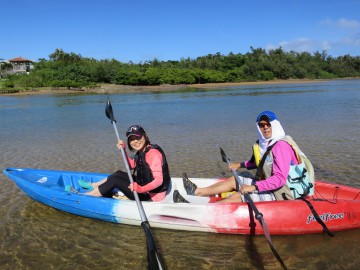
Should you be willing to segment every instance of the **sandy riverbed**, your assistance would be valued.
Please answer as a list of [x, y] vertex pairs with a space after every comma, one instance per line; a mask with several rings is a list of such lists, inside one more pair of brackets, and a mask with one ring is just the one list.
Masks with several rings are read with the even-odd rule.
[[250, 82], [224, 83], [193, 84], [181, 85], [169, 85], [147, 86], [132, 86], [126, 85], [104, 84], [99, 84], [98, 87], [86, 89], [59, 89], [41, 88], [39, 89], [22, 91], [17, 93], [1, 94], [4, 95], [30, 95], [53, 94], [63, 94], [86, 93], [104, 94], [111, 93], [140, 93], [176, 91], [181, 91], [187, 88], [202, 89], [215, 89], [225, 87], [237, 86], [254, 85], [260, 85], [283, 84], [296, 84], [307, 83], [322, 82], [325, 80], [274, 80], [272, 81]]

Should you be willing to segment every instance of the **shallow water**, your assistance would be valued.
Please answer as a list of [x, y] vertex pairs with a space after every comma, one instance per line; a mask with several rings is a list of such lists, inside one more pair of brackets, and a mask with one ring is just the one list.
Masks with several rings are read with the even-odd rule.
[[[360, 187], [358, 178], [359, 164], [358, 138], [360, 129], [360, 80], [339, 80], [335, 81], [300, 84], [231, 87], [214, 91], [190, 93], [110, 95], [121, 138], [129, 125], [136, 123], [142, 124], [147, 131], [153, 143], [158, 143], [166, 151], [172, 175], [179, 176], [186, 171], [190, 177], [207, 177], [230, 176], [226, 166], [221, 160], [219, 149], [220, 145], [232, 160], [243, 160], [251, 156], [251, 145], [256, 138], [255, 120], [258, 113], [263, 110], [272, 110], [276, 112], [287, 134], [292, 136], [313, 163], [317, 179]], [[75, 216], [58, 211], [33, 201], [17, 188], [11, 180], [0, 173], [0, 269], [7, 269], [146, 269], [145, 237], [141, 228], [107, 223]], [[0, 167], [27, 167], [60, 170], [108, 172], [124, 168], [119, 151], [115, 148], [116, 139], [113, 127], [104, 112], [107, 95], [88, 95], [50, 96], [0, 96]], [[263, 236], [255, 237], [198, 233], [152, 229], [162, 258], [167, 269], [276, 269], [280, 267]], [[272, 236], [274, 244], [289, 269], [358, 269], [360, 230], [340, 232], [333, 238], [323, 235], [289, 236]]]

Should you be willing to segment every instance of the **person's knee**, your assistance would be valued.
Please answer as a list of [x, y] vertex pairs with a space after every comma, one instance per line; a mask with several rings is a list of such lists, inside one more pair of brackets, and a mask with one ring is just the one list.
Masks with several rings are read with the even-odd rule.
[[230, 177], [226, 180], [227, 186], [229, 190], [229, 191], [234, 190], [236, 190], [236, 181], [234, 176]]
[[240, 193], [238, 192], [236, 192], [230, 196], [228, 201], [231, 202], [242, 202], [242, 198]]

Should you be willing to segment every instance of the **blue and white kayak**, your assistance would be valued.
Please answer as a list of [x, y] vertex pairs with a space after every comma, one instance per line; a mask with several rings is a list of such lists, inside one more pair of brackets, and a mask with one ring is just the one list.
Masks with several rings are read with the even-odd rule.
[[[84, 217], [117, 223], [140, 226], [141, 220], [135, 201], [119, 199], [89, 196], [84, 194], [87, 190], [81, 188], [78, 184], [79, 179], [91, 182], [97, 182], [105, 178], [109, 174], [82, 172], [76, 172], [21, 168], [8, 168], [3, 171], [24, 193], [34, 200], [59, 210]], [[264, 234], [262, 227], [254, 217], [250, 208], [247, 203], [212, 203], [218, 200], [218, 197], [199, 197], [186, 195], [181, 178], [172, 178], [171, 188], [163, 202], [141, 202], [151, 227], [180, 230], [235, 234]], [[353, 187], [320, 181], [316, 181], [315, 194], [307, 198], [312, 204], [330, 231], [338, 231], [360, 228], [360, 189]], [[301, 200], [285, 201], [256, 202], [257, 207], [266, 220], [270, 233], [285, 235], [298, 234], [321, 233], [323, 228], [315, 219], [308, 206]], [[225, 179], [191, 178], [201, 188]], [[176, 189], [190, 203], [174, 203], [173, 194]], [[65, 185], [71, 185], [80, 191], [80, 193], [69, 193], [65, 191]]]

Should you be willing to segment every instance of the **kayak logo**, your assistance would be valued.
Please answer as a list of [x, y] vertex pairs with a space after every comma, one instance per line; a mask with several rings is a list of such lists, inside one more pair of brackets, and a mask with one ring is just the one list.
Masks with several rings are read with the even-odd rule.
[[[335, 219], [343, 219], [344, 217], [344, 213], [339, 213], [333, 214], [329, 212], [330, 213], [324, 213], [321, 215], [319, 215], [320, 219], [324, 222], [326, 222]], [[311, 222], [316, 221], [316, 220], [313, 214], [311, 214], [307, 217], [307, 221], [306, 224], [310, 224]]]
[[36, 181], [39, 183], [43, 183], [47, 182], [48, 178], [47, 180], [47, 177], [43, 177], [40, 179]]

